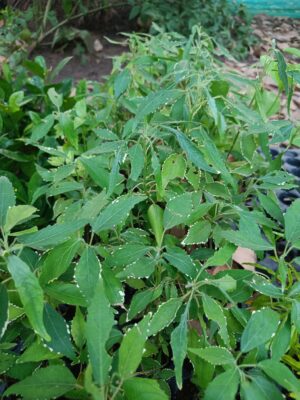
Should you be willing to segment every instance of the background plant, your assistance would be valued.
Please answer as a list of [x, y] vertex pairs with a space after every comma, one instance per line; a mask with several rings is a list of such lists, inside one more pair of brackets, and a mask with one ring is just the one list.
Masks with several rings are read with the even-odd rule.
[[[229, 72], [214, 58], [212, 41], [196, 27], [188, 41], [178, 34], [132, 35], [128, 38], [130, 51], [115, 60], [112, 74], [104, 84], [80, 82], [72, 90], [72, 81], [50, 83], [63, 64], [49, 72], [42, 57], [26, 62], [17, 76], [5, 64], [1, 81], [1, 155], [0, 204], [1, 244], [1, 368], [7, 396], [15, 394], [27, 399], [49, 398], [135, 399], [168, 399], [175, 390], [194, 382], [196, 397], [208, 399], [237, 397], [263, 399], [266, 392], [279, 399], [291, 393], [296, 398], [300, 398], [300, 386], [297, 378], [299, 354], [299, 275], [295, 267], [295, 250], [299, 248], [300, 232], [298, 199], [283, 215], [274, 193], [278, 186], [289, 189], [296, 185], [292, 176], [281, 169], [281, 156], [272, 159], [268, 144], [286, 141], [289, 147], [299, 136], [297, 123], [276, 119], [281, 92], [292, 96], [297, 66], [288, 66], [276, 48], [264, 62], [266, 71], [279, 83], [279, 95], [266, 91], [261, 80], [251, 81]], [[232, 258], [237, 247], [246, 247], [256, 252], [258, 259], [256, 272], [236, 268]], [[266, 253], [278, 263], [278, 270], [274, 273], [259, 265]], [[216, 273], [217, 266], [227, 266], [226, 270]]]

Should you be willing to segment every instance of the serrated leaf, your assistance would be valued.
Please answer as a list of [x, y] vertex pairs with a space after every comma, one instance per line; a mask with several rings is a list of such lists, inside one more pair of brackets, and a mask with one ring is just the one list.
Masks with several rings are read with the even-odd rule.
[[3, 228], [6, 222], [7, 210], [8, 212], [9, 207], [13, 207], [15, 204], [15, 196], [14, 189], [9, 179], [4, 176], [1, 176], [0, 179], [0, 226]]
[[222, 266], [226, 264], [232, 256], [236, 249], [236, 246], [231, 243], [227, 243], [227, 244], [219, 249], [209, 258], [205, 264], [206, 267], [213, 266]]
[[218, 375], [214, 380], [210, 382], [205, 392], [204, 399], [202, 400], [235, 400], [238, 389], [239, 381], [239, 374], [238, 369], [231, 368], [225, 372]]
[[40, 336], [46, 340], [51, 340], [45, 328], [43, 320], [43, 311], [44, 307], [43, 298], [43, 291], [39, 284], [38, 280], [26, 263], [16, 256], [13, 255], [8, 257], [7, 267], [12, 277], [24, 308], [26, 314], [35, 332], [37, 332]]
[[115, 305], [122, 305], [124, 302], [124, 297], [125, 295], [123, 287], [121, 282], [115, 275], [114, 271], [108, 268], [103, 268], [101, 275], [102, 275], [105, 292], [110, 304]]
[[153, 316], [150, 322], [148, 336], [151, 336], [155, 335], [162, 330], [171, 324], [171, 323], [175, 318], [178, 310], [182, 304], [182, 300], [179, 298], [173, 298], [158, 306], [157, 310]]
[[51, 248], [60, 244], [70, 239], [71, 235], [80, 229], [83, 228], [87, 221], [82, 220], [78, 220], [72, 222], [60, 224], [51, 225], [36, 232], [25, 235], [20, 236], [18, 239], [19, 241], [29, 247], [40, 250]]
[[74, 341], [77, 347], [81, 349], [84, 345], [86, 341], [85, 334], [85, 321], [84, 316], [81, 311], [80, 307], [76, 307], [76, 310], [75, 315], [72, 321], [71, 328], [71, 333]]
[[229, 338], [227, 328], [227, 320], [224, 314], [222, 307], [214, 299], [207, 295], [203, 293], [202, 292], [202, 297], [204, 312], [207, 318], [217, 323], [219, 327], [219, 333], [221, 337], [226, 345], [229, 345]]
[[282, 212], [279, 206], [272, 198], [261, 193], [258, 193], [258, 197], [259, 201], [266, 212], [273, 218], [277, 220], [281, 223], [283, 224], [284, 220]]
[[287, 210], [284, 216], [285, 228], [285, 233], [287, 241], [291, 242], [293, 244], [300, 239], [300, 199], [296, 199], [293, 203]]
[[63, 97], [62, 95], [57, 93], [55, 89], [53, 87], [49, 89], [47, 93], [49, 98], [54, 106], [59, 110], [63, 103]]
[[121, 147], [117, 152], [114, 159], [112, 163], [111, 169], [109, 174], [109, 178], [107, 194], [108, 197], [112, 195], [114, 193], [115, 189], [119, 182], [119, 171], [123, 156], [123, 148]]
[[103, 282], [100, 280], [97, 285], [93, 299], [88, 309], [88, 312], [86, 326], [86, 332], [87, 346], [90, 360], [92, 367], [93, 375], [96, 383], [101, 386], [107, 383], [108, 375], [111, 364], [111, 357], [106, 350], [106, 343], [109, 337], [112, 328], [114, 324], [114, 315], [104, 291]]
[[135, 205], [145, 200], [147, 196], [137, 195], [126, 195], [120, 197], [115, 200], [102, 211], [99, 216], [92, 225], [94, 232], [98, 232], [116, 227], [124, 222]]
[[87, 302], [76, 285], [70, 283], [58, 282], [54, 282], [44, 287], [45, 293], [54, 299], [59, 301], [64, 304], [66, 304], [87, 307]]
[[278, 389], [273, 383], [263, 376], [256, 373], [251, 373], [250, 376], [251, 380], [243, 380], [241, 383], [241, 392], [243, 399], [248, 400], [283, 400], [282, 393]]
[[86, 247], [82, 254], [78, 263], [75, 269], [75, 279], [80, 291], [87, 300], [88, 304], [91, 301], [94, 295], [95, 289], [98, 283], [101, 265], [94, 249], [90, 247]]
[[128, 265], [124, 270], [120, 272], [116, 275], [119, 279], [134, 278], [148, 278], [153, 273], [155, 269], [156, 261], [153, 259], [149, 257], [142, 257], [142, 258]]
[[199, 348], [189, 348], [189, 351], [197, 355], [202, 358], [206, 361], [214, 365], [218, 365], [235, 364], [235, 360], [232, 354], [229, 350], [223, 347], [213, 346], [209, 346], [211, 347]]
[[130, 320], [133, 318], [142, 311], [153, 301], [157, 299], [161, 295], [162, 291], [162, 287], [158, 286], [157, 288], [152, 288], [144, 291], [138, 292], [136, 292], [132, 298], [128, 313], [127, 319]]
[[190, 193], [184, 193], [184, 194], [174, 197], [168, 201], [164, 212], [163, 221], [165, 229], [169, 229], [179, 224], [186, 223], [188, 219], [191, 214], [193, 208], [193, 204], [192, 199]]
[[153, 232], [158, 246], [161, 247], [162, 242], [164, 234], [163, 221], [163, 211], [161, 207], [160, 207], [156, 204], [152, 204], [149, 208], [147, 212], [147, 215]]
[[179, 389], [183, 388], [182, 387], [182, 370], [183, 364], [187, 354], [187, 350], [188, 340], [187, 335], [188, 331], [187, 327], [188, 311], [188, 306], [183, 314], [182, 314], [179, 325], [175, 328], [171, 334], [171, 345], [173, 356], [173, 360], [175, 368], [175, 372], [176, 382]]
[[90, 223], [97, 217], [100, 212], [106, 205], [108, 201], [105, 191], [103, 191], [97, 195], [90, 200], [86, 202], [82, 208], [81, 213], [81, 218], [84, 219], [88, 220]]
[[190, 245], [206, 243], [208, 241], [211, 231], [211, 225], [208, 221], [204, 220], [205, 221], [201, 221], [197, 222], [191, 226], [186, 237], [185, 238], [182, 243], [184, 245]]
[[39, 280], [42, 285], [54, 280], [61, 276], [65, 272], [66, 272], [76, 254], [81, 242], [77, 239], [71, 239], [57, 246], [53, 249], [48, 252], [46, 257], [41, 267], [41, 272]]
[[159, 384], [156, 380], [136, 377], [138, 378], [131, 378], [125, 381], [123, 385], [124, 390], [125, 394], [126, 400], [131, 400], [135, 399], [144, 400], [168, 400], [169, 398], [167, 394], [162, 390]]
[[6, 330], [8, 322], [9, 317], [8, 308], [9, 303], [8, 302], [8, 295], [5, 286], [0, 283], [0, 305], [1, 303], [0, 312], [0, 339], [1, 339]]
[[134, 180], [132, 181], [137, 181], [142, 172], [143, 168], [144, 168], [145, 154], [141, 144], [137, 143], [130, 147], [128, 150], [129, 157], [131, 165], [131, 170], [129, 178], [130, 179]]
[[190, 256], [182, 249], [178, 247], [167, 247], [167, 253], [164, 254], [164, 257], [168, 262], [182, 273], [188, 277], [192, 279], [193, 278], [197, 275], [198, 271]]
[[268, 308], [265, 308], [258, 311], [253, 312], [243, 332], [241, 339], [241, 351], [245, 353], [265, 343], [273, 337], [277, 331], [280, 320], [280, 317], [278, 313]]
[[117, 75], [114, 82], [114, 89], [115, 97], [117, 98], [126, 91], [132, 79], [130, 71], [127, 69], [125, 69]]
[[264, 372], [267, 375], [278, 384], [288, 390], [295, 393], [299, 396], [300, 392], [300, 383], [296, 376], [292, 373], [290, 369], [282, 363], [272, 360], [263, 360], [258, 365]]
[[49, 304], [45, 304], [44, 313], [44, 324], [46, 329], [48, 333], [52, 340], [44, 343], [47, 347], [57, 353], [62, 354], [66, 356], [72, 360], [75, 358], [75, 354], [73, 346], [71, 340], [68, 327], [66, 322], [62, 316], [52, 308]]
[[61, 357], [61, 356], [53, 351], [50, 350], [43, 344], [41, 342], [35, 341], [26, 349], [18, 359], [17, 361], [18, 365], [19, 363], [36, 362], [40, 362], [46, 360], [56, 359]]
[[255, 250], [270, 250], [274, 247], [264, 239], [262, 238], [261, 233], [257, 224], [253, 220], [253, 219], [246, 215], [242, 214], [240, 219], [239, 230], [237, 231], [226, 231], [222, 233], [222, 236], [227, 239], [231, 243], [233, 243], [238, 246]]
[[36, 142], [45, 137], [51, 129], [53, 125], [55, 120], [52, 114], [48, 114], [45, 118], [41, 120], [39, 124], [34, 126], [32, 130], [30, 139], [35, 142]]
[[6, 222], [4, 226], [4, 231], [8, 232], [15, 226], [28, 220], [37, 209], [34, 207], [27, 205], [21, 205], [17, 206], [9, 207], [6, 218]]
[[283, 295], [281, 289], [277, 286], [273, 285], [269, 280], [260, 275], [257, 274], [253, 276], [252, 280], [249, 280], [245, 281], [247, 284], [260, 293], [271, 297], [278, 298], [283, 297]]
[[30, 376], [17, 383], [14, 384], [7, 389], [4, 395], [9, 396], [14, 394], [21, 395], [24, 400], [46, 400], [62, 396], [71, 390], [75, 387], [76, 381], [69, 369], [61, 365], [53, 365], [45, 368], [41, 368], [37, 370]]
[[183, 178], [185, 173], [186, 167], [186, 161], [182, 154], [171, 154], [165, 161], [163, 164], [162, 169], [161, 175], [162, 177], [162, 187], [165, 189], [169, 182], [177, 178]]

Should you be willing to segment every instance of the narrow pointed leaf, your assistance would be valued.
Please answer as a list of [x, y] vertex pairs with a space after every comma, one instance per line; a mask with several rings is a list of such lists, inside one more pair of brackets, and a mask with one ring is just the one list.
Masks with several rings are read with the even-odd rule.
[[99, 279], [100, 269], [100, 263], [94, 249], [88, 246], [81, 255], [80, 260], [76, 266], [75, 273], [75, 279], [79, 288], [79, 289], [82, 294], [87, 300], [89, 303], [92, 299]]
[[13, 207], [15, 204], [15, 196], [14, 189], [10, 181], [5, 176], [1, 176], [0, 179], [0, 227], [4, 227], [6, 220], [7, 212], [9, 207]]

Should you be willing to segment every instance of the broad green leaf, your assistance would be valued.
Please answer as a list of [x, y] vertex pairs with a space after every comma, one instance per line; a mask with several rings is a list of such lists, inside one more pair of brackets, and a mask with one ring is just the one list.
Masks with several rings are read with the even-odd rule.
[[46, 294], [64, 304], [74, 305], [79, 306], [87, 306], [87, 301], [83, 296], [79, 289], [76, 285], [70, 283], [60, 282], [54, 282], [44, 287], [44, 290]]
[[153, 301], [157, 299], [161, 295], [162, 291], [162, 287], [158, 286], [157, 288], [149, 289], [144, 291], [136, 292], [132, 298], [128, 313], [127, 319], [130, 320], [132, 319], [138, 314], [142, 311]]
[[183, 364], [187, 354], [187, 350], [188, 340], [187, 336], [188, 332], [187, 322], [188, 318], [188, 311], [189, 313], [188, 306], [183, 314], [182, 314], [179, 325], [175, 328], [171, 334], [171, 345], [173, 356], [173, 360], [175, 368], [175, 372], [176, 382], [179, 389], [183, 388], [182, 387], [182, 372]]
[[54, 88], [50, 88], [47, 93], [49, 98], [54, 106], [59, 110], [61, 107], [63, 103], [63, 97], [60, 93], [59, 95]]
[[51, 129], [53, 125], [55, 120], [53, 115], [49, 113], [45, 118], [41, 120], [39, 124], [34, 126], [31, 133], [31, 137], [30, 139], [35, 142], [36, 142], [43, 138], [48, 134]]
[[242, 214], [240, 220], [239, 231], [226, 231], [222, 233], [223, 237], [227, 239], [229, 242], [241, 247], [250, 249], [255, 250], [270, 250], [274, 247], [264, 239], [263, 239], [260, 231], [258, 225], [256, 225], [252, 218], [251, 219], [248, 215]]
[[19, 257], [13, 255], [8, 257], [7, 267], [12, 277], [24, 308], [26, 314], [35, 332], [37, 332], [40, 336], [46, 340], [51, 340], [45, 328], [43, 320], [43, 311], [44, 307], [43, 298], [43, 291], [39, 284], [38, 280], [26, 263], [22, 261]]
[[86, 247], [82, 254], [78, 263], [75, 269], [75, 279], [82, 295], [87, 299], [88, 303], [92, 300], [99, 278], [100, 270], [101, 266], [98, 258], [94, 249], [90, 247]]
[[144, 400], [168, 400], [169, 398], [167, 394], [162, 390], [159, 384], [156, 380], [136, 377], [138, 378], [131, 378], [125, 381], [123, 385], [126, 400], [131, 400], [135, 399]]
[[219, 249], [209, 258], [205, 264], [206, 267], [213, 266], [221, 266], [227, 264], [228, 262], [231, 258], [236, 249], [236, 246], [230, 243], [227, 243], [227, 244]]
[[275, 55], [278, 65], [278, 71], [279, 77], [282, 83], [285, 90], [287, 97], [289, 94], [289, 86], [287, 72], [287, 65], [284, 58], [283, 54], [278, 50], [275, 50]]
[[163, 223], [163, 212], [162, 208], [155, 204], [152, 204], [149, 208], [147, 212], [148, 218], [158, 246], [161, 247], [162, 242], [164, 234]]
[[123, 148], [121, 147], [116, 154], [114, 159], [112, 163], [111, 169], [109, 175], [109, 180], [108, 185], [107, 196], [109, 197], [114, 193], [115, 189], [119, 182], [119, 174], [120, 164], [121, 164], [124, 152], [123, 153]]
[[189, 278], [192, 279], [196, 276], [198, 271], [196, 266], [193, 262], [190, 256], [182, 249], [178, 247], [167, 247], [167, 253], [164, 254], [164, 258], [173, 266]]
[[283, 398], [282, 394], [275, 384], [274, 384], [262, 375], [260, 375], [256, 372], [255, 374], [251, 372], [250, 376], [251, 380], [243, 380], [241, 383], [241, 392], [243, 400], [282, 400]]
[[293, 244], [300, 239], [300, 199], [296, 199], [293, 203], [287, 210], [284, 216], [285, 226], [285, 233], [287, 241], [291, 242]]
[[41, 273], [39, 279], [40, 283], [43, 285], [52, 281], [56, 279], [66, 272], [76, 254], [78, 250], [81, 242], [77, 239], [71, 239], [57, 246], [53, 249], [48, 252], [46, 257], [41, 267]]
[[163, 221], [165, 229], [169, 229], [177, 225], [187, 222], [193, 208], [193, 204], [192, 199], [190, 193], [184, 193], [184, 194], [171, 198], [167, 203], [164, 213]]
[[60, 355], [51, 350], [39, 341], [35, 341], [26, 349], [18, 359], [17, 361], [18, 365], [19, 363], [36, 362], [47, 361], [52, 359], [56, 359], [61, 357]]
[[191, 226], [186, 237], [185, 238], [182, 243], [183, 245], [187, 245], [202, 244], [207, 242], [209, 238], [211, 231], [211, 225], [208, 221], [205, 220], [197, 222]]
[[30, 376], [19, 382], [14, 384], [7, 389], [4, 396], [9, 396], [14, 394], [19, 395], [25, 400], [38, 400], [42, 399], [46, 400], [59, 397], [75, 388], [76, 381], [69, 369], [61, 365], [54, 365], [38, 369]]
[[81, 311], [80, 307], [76, 307], [76, 310], [75, 315], [72, 321], [71, 327], [71, 331], [73, 339], [77, 347], [78, 346], [81, 350], [84, 345], [86, 341], [85, 334], [85, 321], [84, 316]]
[[130, 71], [127, 69], [125, 69], [117, 75], [114, 82], [114, 89], [115, 97], [117, 98], [126, 91], [132, 79]]
[[283, 387], [289, 391], [296, 393], [299, 398], [300, 390], [300, 382], [290, 369], [282, 363], [276, 361], [270, 360], [263, 360], [258, 365], [265, 373], [267, 375], [278, 384]]
[[10, 181], [5, 176], [1, 176], [0, 179], [0, 226], [3, 228], [6, 222], [7, 212], [9, 208], [14, 206], [15, 204], [15, 196], [14, 189]]
[[109, 260], [110, 263], [113, 268], [113, 266], [120, 267], [124, 267], [138, 260], [151, 250], [151, 248], [142, 244], [136, 244], [128, 243], [116, 249], [111, 256]]
[[143, 149], [141, 145], [138, 143], [130, 147], [128, 150], [129, 157], [131, 165], [131, 170], [129, 178], [133, 180], [134, 181], [138, 181], [138, 179], [141, 174], [144, 167], [145, 158], [145, 154]]
[[135, 128], [146, 116], [155, 112], [161, 107], [173, 102], [184, 94], [181, 90], [173, 89], [163, 89], [159, 91], [152, 92], [142, 100], [138, 109], [135, 116], [134, 123]]
[[196, 145], [192, 142], [190, 140], [187, 136], [183, 133], [172, 128], [169, 128], [175, 135], [180, 146], [184, 152], [185, 152], [187, 157], [195, 166], [201, 170], [212, 173], [217, 173], [217, 172], [214, 168], [210, 167], [208, 163], [205, 160], [201, 152]]
[[92, 225], [94, 232], [99, 232], [105, 230], [114, 228], [124, 222], [135, 205], [145, 200], [147, 196], [137, 195], [127, 195], [119, 197], [115, 200], [104, 209], [96, 219]]
[[5, 352], [0, 352], [0, 374], [5, 374], [9, 369], [15, 365], [17, 356], [13, 354], [3, 353]]
[[210, 346], [212, 347], [200, 348], [189, 348], [189, 351], [195, 354], [214, 365], [218, 365], [235, 364], [235, 360], [233, 356], [227, 348], [215, 346]]
[[269, 280], [260, 275], [257, 274], [253, 276], [252, 280], [247, 280], [246, 283], [254, 289], [260, 293], [270, 297], [279, 298], [283, 296], [281, 289], [277, 286], [273, 285]]
[[26, 220], [30, 219], [36, 210], [36, 208], [28, 205], [21, 205], [17, 206], [14, 206], [8, 209], [8, 210], [6, 218], [6, 222], [4, 228], [5, 231], [8, 232], [15, 226], [26, 221]]
[[165, 328], [170, 325], [175, 318], [178, 310], [182, 304], [182, 300], [179, 298], [172, 298], [166, 302], [161, 304], [153, 316], [150, 322], [148, 336], [156, 335], [159, 332]]
[[72, 360], [75, 358], [75, 354], [73, 346], [71, 340], [69, 332], [69, 328], [66, 322], [63, 317], [48, 304], [45, 304], [44, 313], [44, 321], [45, 327], [48, 333], [52, 340], [44, 343], [47, 347], [57, 353], [62, 354], [66, 356]]
[[9, 315], [8, 312], [8, 304], [9, 306], [8, 299], [9, 301], [8, 296], [5, 286], [0, 283], [0, 305], [1, 303], [0, 312], [0, 339], [1, 339], [6, 330], [8, 322]]
[[148, 278], [154, 272], [155, 268], [156, 262], [153, 258], [147, 257], [142, 257], [142, 258], [130, 264], [123, 270], [116, 275], [119, 279], [134, 278]]
[[186, 162], [184, 157], [180, 154], [171, 154], [165, 161], [163, 164], [162, 169], [161, 175], [162, 177], [162, 185], [164, 189], [165, 189], [169, 182], [177, 178], [183, 178], [185, 174], [186, 168]]
[[259, 201], [266, 212], [273, 218], [277, 220], [281, 223], [283, 224], [284, 220], [282, 212], [279, 206], [272, 198], [261, 193], [258, 193], [258, 197]]
[[272, 340], [270, 348], [271, 348], [272, 359], [276, 361], [280, 361], [281, 359], [288, 350], [290, 346], [291, 342], [291, 338], [292, 330], [291, 325], [289, 321], [285, 321], [287, 322], [282, 323], [280, 327], [278, 329], [275, 336]]
[[300, 333], [300, 301], [298, 300], [293, 300], [291, 314], [291, 318], [292, 322], [294, 325], [298, 333]]
[[78, 220], [72, 222], [52, 225], [42, 229], [37, 232], [32, 233], [25, 235], [19, 236], [19, 241], [29, 247], [40, 250], [50, 248], [58, 245], [70, 239], [70, 238], [75, 232], [84, 227], [86, 221], [82, 220]]
[[86, 326], [86, 335], [89, 358], [92, 366], [93, 375], [96, 383], [101, 386], [107, 383], [108, 375], [111, 364], [111, 357], [106, 350], [106, 343], [109, 337], [112, 328], [114, 324], [114, 315], [104, 291], [103, 282], [100, 280], [97, 285], [93, 299], [88, 309], [88, 312]]
[[240, 379], [238, 369], [234, 368], [230, 368], [225, 372], [218, 375], [214, 380], [210, 382], [206, 390], [203, 400], [235, 400], [238, 389], [239, 381]]
[[260, 310], [253, 312], [246, 326], [241, 338], [241, 351], [245, 353], [265, 343], [273, 337], [277, 331], [280, 320], [280, 317], [278, 313], [268, 308], [265, 308]]
[[204, 312], [207, 318], [217, 323], [219, 327], [219, 333], [221, 337], [226, 345], [229, 345], [229, 338], [227, 328], [227, 320], [225, 316], [222, 308], [217, 301], [212, 298], [206, 294], [202, 293], [202, 297]]
[[111, 305], [123, 305], [125, 293], [121, 282], [115, 275], [114, 271], [113, 271], [109, 268], [103, 268], [101, 275], [103, 279], [103, 282], [106, 295]]
[[100, 212], [106, 205], [108, 201], [105, 191], [103, 191], [97, 195], [90, 200], [86, 202], [82, 208], [80, 215], [82, 219], [86, 219], [87, 220], [91, 223], [98, 215]]
[[134, 325], [132, 328], [128, 329], [124, 336], [120, 346], [119, 353], [118, 373], [122, 379], [126, 379], [133, 375], [137, 369], [142, 360], [145, 345], [147, 337], [146, 333], [138, 325]]

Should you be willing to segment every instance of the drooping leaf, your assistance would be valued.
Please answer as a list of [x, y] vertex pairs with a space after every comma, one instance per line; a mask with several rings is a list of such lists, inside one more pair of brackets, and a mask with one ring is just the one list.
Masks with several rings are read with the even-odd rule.
[[239, 376], [238, 369], [234, 368], [231, 368], [217, 376], [214, 380], [210, 382], [207, 388], [204, 396], [204, 400], [235, 400], [238, 389], [239, 381]]
[[179, 298], [172, 298], [167, 301], [159, 306], [156, 312], [153, 316], [150, 322], [148, 336], [156, 335], [159, 332], [171, 324], [171, 323], [175, 318], [178, 310], [182, 303], [182, 300]]
[[163, 224], [163, 211], [160, 206], [156, 204], [152, 204], [149, 208], [147, 212], [148, 217], [150, 224], [151, 227], [155, 237], [157, 245], [160, 247], [162, 243], [164, 233]]
[[135, 293], [131, 301], [131, 303], [129, 309], [127, 318], [130, 320], [135, 317], [135, 316], [146, 308], [151, 302], [155, 300], [160, 296], [162, 292], [162, 288], [161, 285], [156, 288], [152, 289], [153, 288], [143, 291], [142, 291]]
[[182, 249], [178, 247], [167, 247], [167, 253], [163, 255], [169, 263], [189, 278], [194, 278], [197, 274], [198, 271], [190, 256]]
[[191, 226], [186, 237], [185, 238], [182, 243], [184, 245], [192, 245], [196, 244], [205, 243], [208, 241], [209, 236], [211, 232], [211, 225], [208, 221], [204, 220], [202, 221], [197, 222]]
[[48, 304], [45, 304], [44, 313], [44, 321], [45, 327], [48, 333], [52, 340], [44, 343], [47, 347], [57, 353], [62, 354], [66, 356], [72, 360], [75, 358], [75, 354], [73, 346], [71, 340], [68, 327], [66, 322], [62, 316]]
[[114, 315], [107, 298], [106, 297], [102, 280], [100, 280], [97, 285], [94, 296], [88, 309], [88, 312], [86, 326], [86, 332], [87, 346], [95, 382], [101, 386], [107, 382], [109, 370], [111, 365], [111, 357], [106, 350], [106, 343], [109, 337], [112, 328], [114, 324]]
[[130, 71], [128, 69], [124, 69], [123, 71], [119, 73], [115, 79], [114, 84], [114, 89], [115, 97], [117, 98], [126, 91], [132, 79]]
[[300, 383], [296, 376], [292, 373], [290, 369], [282, 363], [277, 361], [271, 360], [263, 360], [258, 365], [265, 373], [267, 375], [278, 384], [289, 391], [294, 392], [299, 396], [300, 392]]
[[98, 258], [94, 249], [90, 247], [86, 247], [81, 256], [80, 260], [76, 266], [75, 273], [75, 279], [80, 291], [89, 303], [92, 299], [94, 295], [95, 289], [98, 283], [100, 271], [100, 263]]
[[278, 400], [282, 400], [282, 394], [275, 384], [273, 383], [261, 374], [261, 375], [256, 372], [250, 373], [251, 380], [243, 380], [241, 384], [241, 394], [243, 395], [243, 399], [248, 400], [267, 400], [271, 399]]
[[142, 172], [143, 168], [144, 168], [145, 156], [144, 151], [141, 145], [142, 144], [137, 143], [130, 147], [128, 151], [130, 161], [131, 165], [131, 170], [129, 178], [133, 180], [133, 181], [137, 181]]
[[24, 400], [38, 400], [42, 399], [46, 400], [59, 397], [70, 391], [75, 387], [76, 381], [69, 369], [61, 365], [54, 365], [38, 369], [31, 375], [19, 382], [14, 384], [7, 389], [4, 396], [9, 396], [14, 394], [21, 395]]
[[229, 338], [227, 328], [227, 320], [222, 308], [217, 301], [212, 298], [204, 293], [203, 292], [202, 297], [204, 312], [207, 318], [217, 323], [219, 327], [219, 332], [221, 337], [226, 345], [230, 344], [229, 343]]
[[46, 340], [51, 340], [45, 328], [43, 320], [43, 311], [44, 307], [43, 300], [43, 291], [39, 284], [38, 280], [27, 264], [18, 257], [11, 254], [8, 258], [7, 267], [14, 281], [16, 288], [17, 289], [26, 314], [35, 332], [37, 332], [40, 336]]
[[1, 176], [0, 179], [0, 227], [4, 227], [6, 220], [7, 212], [9, 208], [9, 207], [13, 207], [15, 204], [15, 196], [14, 189], [9, 179], [4, 176]]
[[143, 400], [168, 400], [169, 398], [167, 394], [162, 390], [159, 384], [156, 380], [137, 377], [135, 378], [131, 378], [126, 380], [123, 385], [124, 390], [125, 394], [126, 400], [138, 399]]
[[6, 222], [4, 228], [5, 231], [8, 232], [15, 226], [29, 219], [36, 210], [36, 208], [28, 205], [21, 205], [17, 206], [9, 207], [6, 218]]
[[175, 372], [176, 382], [179, 389], [181, 389], [183, 384], [182, 373], [183, 364], [187, 354], [187, 350], [188, 340], [187, 335], [188, 331], [187, 327], [188, 313], [188, 306], [183, 314], [182, 314], [179, 325], [175, 328], [171, 334], [171, 345], [173, 356], [173, 360], [175, 368]]
[[189, 351], [195, 354], [214, 365], [218, 365], [235, 364], [235, 360], [232, 354], [229, 350], [223, 347], [213, 346], [209, 346], [211, 347], [199, 348], [189, 348]]
[[138, 195], [127, 195], [119, 197], [115, 200], [102, 211], [99, 216], [94, 222], [92, 226], [95, 232], [99, 232], [107, 229], [111, 229], [118, 225], [122, 224], [128, 216], [132, 208], [137, 204], [146, 199], [146, 196]]
[[242, 335], [241, 340], [241, 352], [248, 352], [253, 349], [265, 343], [269, 340], [274, 336], [277, 329], [280, 321], [280, 317], [278, 313], [268, 308], [264, 308], [255, 312], [253, 312], [250, 318]]

